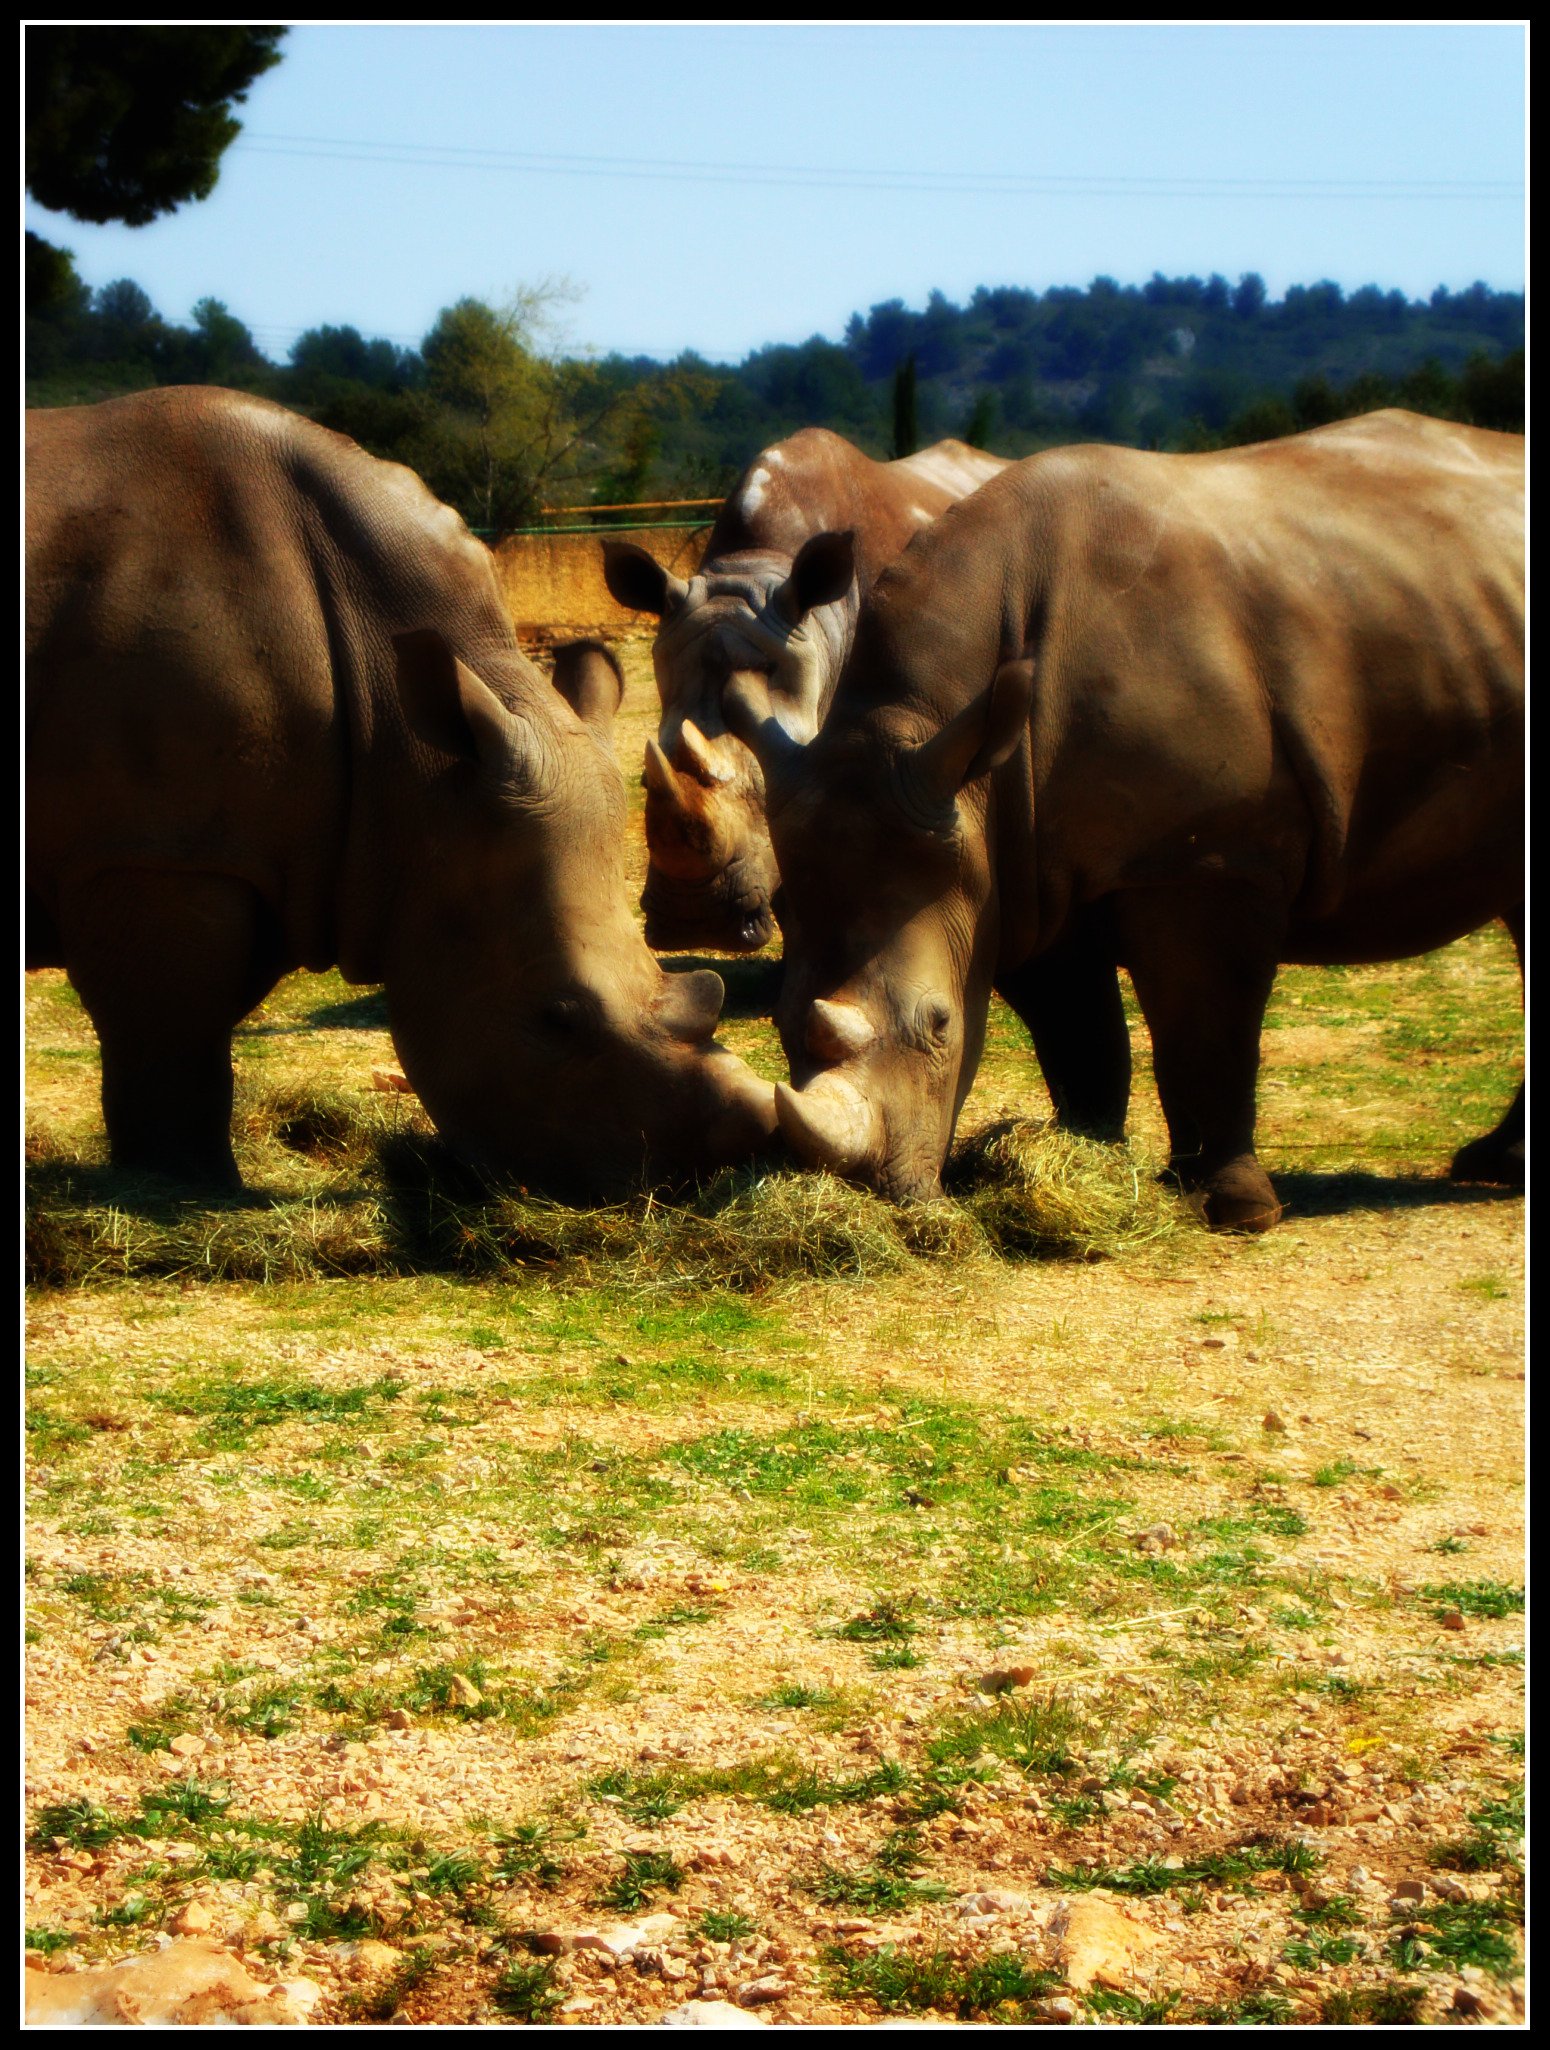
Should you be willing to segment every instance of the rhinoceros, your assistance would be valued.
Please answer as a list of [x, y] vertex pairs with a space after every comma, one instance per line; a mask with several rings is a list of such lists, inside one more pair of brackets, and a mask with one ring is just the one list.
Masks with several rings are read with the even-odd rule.
[[338, 967], [350, 983], [384, 983], [393, 1039], [408, 1081], [454, 1146], [567, 1194], [592, 1194], [743, 1158], [774, 1132], [773, 1092], [712, 1039], [723, 993], [714, 973], [664, 976], [635, 926], [624, 883], [625, 788], [609, 747], [620, 676], [596, 644], [562, 654], [551, 689], [519, 652], [487, 551], [415, 475], [276, 405], [224, 390], [175, 388], [27, 416], [26, 906], [28, 966], [63, 966], [89, 1012], [102, 1048], [102, 1103], [114, 1163], [213, 1184], [237, 1182], [230, 1140], [232, 1028], [289, 969]]
[[[787, 662], [782, 673], [801, 677], [801, 690], [776, 699], [776, 716], [793, 739], [806, 742], [817, 730], [850, 647], [859, 603], [883, 567], [944, 509], [1004, 469], [1007, 461], [951, 439], [893, 463], [877, 463], [837, 434], [814, 427], [771, 446], [754, 459], [719, 512], [696, 574], [688, 583], [667, 573], [647, 552], [629, 542], [603, 542], [605, 579], [618, 603], [661, 618], [653, 656], [663, 714], [657, 739], [646, 745], [648, 875], [642, 900], [648, 943], [661, 948], [707, 946], [730, 952], [757, 952], [774, 934], [772, 898], [777, 885], [757, 764], [723, 725], [722, 689], [749, 652], [736, 629], [757, 620], [806, 660]], [[825, 537], [832, 529], [851, 533], [849, 550]]]
[[[760, 757], [785, 898], [786, 971], [777, 1016], [796, 1087], [777, 1091], [782, 1130], [802, 1160], [859, 1177], [902, 1199], [932, 1195], [980, 1055], [992, 988], [1027, 1022], [1060, 1119], [1107, 1138], [1124, 1128], [1131, 1064], [1115, 964], [1128, 968], [1150, 1036], [1174, 1168], [1216, 1227], [1263, 1229], [1280, 1211], [1253, 1147], [1261, 1022], [1278, 963], [1368, 963], [1422, 953], [1501, 917], [1522, 951], [1524, 882], [1523, 439], [1388, 410], [1267, 444], [1189, 456], [1081, 446], [1031, 456], [940, 517], [875, 583], [828, 718], [807, 747], [791, 739], [751, 669], [727, 687], [726, 719]], [[1508, 1183], [1523, 1177], [1522, 1092], [1497, 1128], [1456, 1156], [1455, 1177]]]

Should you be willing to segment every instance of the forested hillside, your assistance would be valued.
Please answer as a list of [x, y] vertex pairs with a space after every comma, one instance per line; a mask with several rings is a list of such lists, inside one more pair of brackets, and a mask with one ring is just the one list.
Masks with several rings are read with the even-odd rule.
[[1131, 288], [1100, 277], [1084, 288], [979, 288], [963, 307], [934, 292], [918, 312], [894, 299], [852, 316], [841, 339], [762, 347], [738, 364], [572, 355], [545, 343], [554, 308], [540, 291], [498, 308], [470, 298], [444, 310], [417, 350], [327, 325], [301, 335], [284, 364], [269, 361], [242, 322], [214, 298], [199, 302], [190, 327], [167, 322], [128, 279], [89, 292], [61, 253], [28, 237], [27, 399], [31, 405], [78, 403], [160, 383], [219, 382], [272, 396], [415, 468], [477, 528], [507, 529], [530, 522], [544, 505], [681, 497], [724, 490], [758, 447], [805, 424], [827, 424], [882, 457], [950, 433], [1013, 456], [1076, 439], [1185, 450], [1266, 438], [1391, 403], [1507, 430], [1523, 430], [1524, 296], [1478, 285], [1415, 302], [1372, 285], [1348, 294], [1330, 282], [1293, 287], [1273, 301], [1259, 276], [1162, 278]]

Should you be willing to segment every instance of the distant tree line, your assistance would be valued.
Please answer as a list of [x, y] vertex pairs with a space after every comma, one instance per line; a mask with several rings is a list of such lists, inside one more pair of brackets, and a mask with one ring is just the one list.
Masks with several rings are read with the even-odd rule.
[[484, 530], [527, 525], [543, 503], [597, 503], [721, 493], [760, 446], [807, 424], [829, 425], [880, 457], [950, 434], [1013, 456], [1066, 441], [1099, 439], [1157, 448], [1200, 449], [1274, 437], [1389, 404], [1510, 431], [1523, 431], [1523, 296], [1478, 285], [1415, 302], [1372, 285], [1347, 294], [1330, 282], [1294, 287], [1272, 302], [1260, 277], [1154, 278], [1137, 288], [1100, 277], [1085, 289], [980, 288], [962, 308], [935, 292], [919, 312], [894, 299], [852, 316], [843, 338], [761, 348], [733, 367], [687, 353], [675, 360], [565, 355], [554, 322], [569, 289], [545, 284], [497, 307], [469, 297], [442, 312], [417, 349], [367, 337], [351, 326], [313, 328], [298, 339], [284, 365], [271, 361], [225, 304], [205, 298], [187, 326], [167, 322], [129, 279], [89, 292], [65, 252], [27, 237], [27, 372], [29, 404], [71, 404], [161, 383], [220, 383], [271, 396], [418, 470], [434, 490]]

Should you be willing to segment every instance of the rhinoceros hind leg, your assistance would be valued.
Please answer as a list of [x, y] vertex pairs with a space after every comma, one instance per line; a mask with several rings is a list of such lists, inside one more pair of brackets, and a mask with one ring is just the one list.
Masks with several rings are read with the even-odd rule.
[[1275, 976], [1277, 934], [1272, 916], [1253, 893], [1224, 890], [1180, 893], [1141, 904], [1123, 937], [1136, 993], [1152, 1038], [1155, 1076], [1170, 1136], [1171, 1168], [1186, 1188], [1202, 1194], [1205, 1219], [1214, 1229], [1253, 1232], [1269, 1229], [1282, 1214], [1271, 1183], [1255, 1157], [1256, 1091], [1262, 1021]]
[[232, 1101], [231, 1033], [235, 1024], [272, 985], [274, 977], [259, 968], [257, 900], [249, 887], [229, 878], [135, 873], [98, 878], [73, 906], [65, 923], [67, 970], [98, 1033], [102, 1058], [102, 1103], [113, 1165], [120, 1170], [166, 1176], [186, 1186], [217, 1190], [239, 1189], [242, 1182], [229, 1141]]

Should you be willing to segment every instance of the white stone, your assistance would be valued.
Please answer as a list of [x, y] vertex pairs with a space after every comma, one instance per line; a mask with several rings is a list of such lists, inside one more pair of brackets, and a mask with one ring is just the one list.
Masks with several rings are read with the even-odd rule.
[[766, 2019], [723, 2000], [691, 2000], [665, 2013], [661, 2018], [662, 2026], [686, 2028], [730, 2028], [765, 2027], [770, 2025]]

